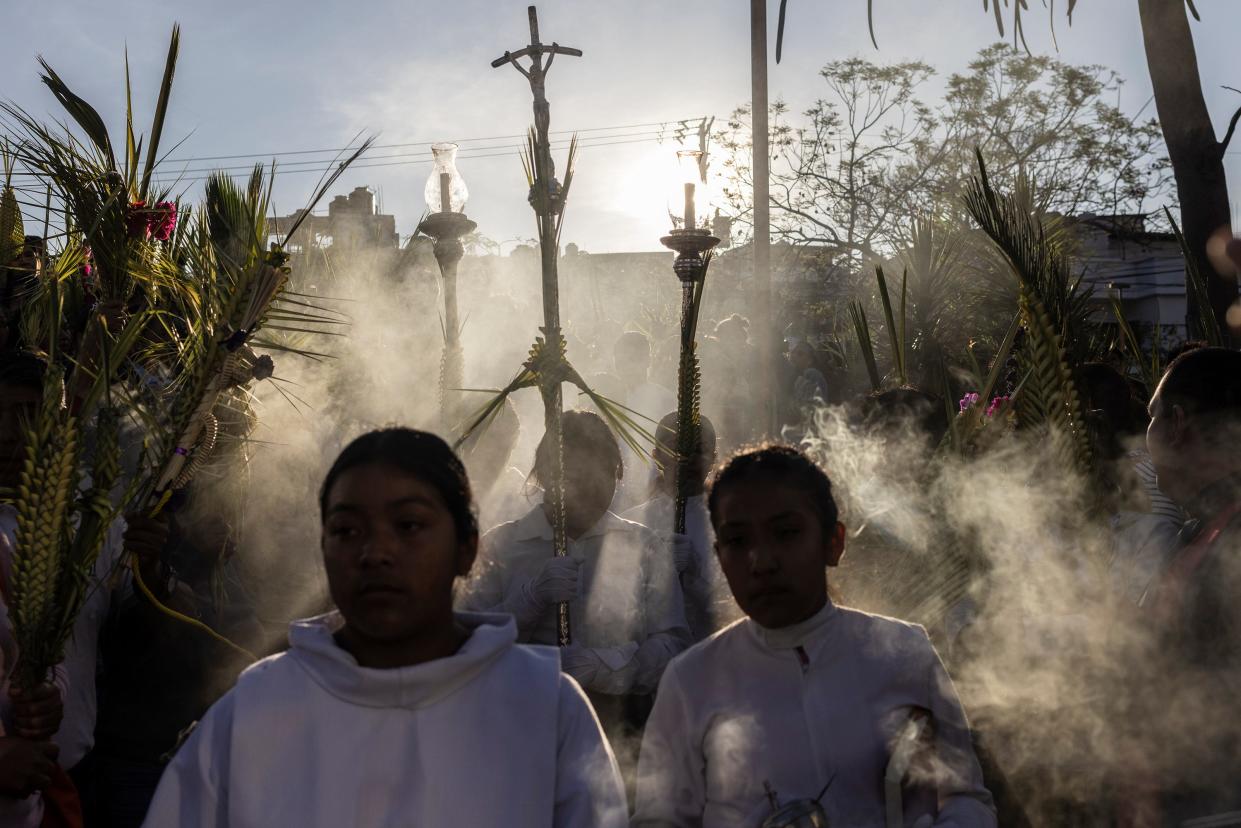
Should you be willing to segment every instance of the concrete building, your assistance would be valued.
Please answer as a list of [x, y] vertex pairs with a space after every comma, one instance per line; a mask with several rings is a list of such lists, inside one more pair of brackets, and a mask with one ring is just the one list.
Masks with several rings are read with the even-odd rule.
[[1145, 335], [1159, 326], [1164, 346], [1186, 339], [1187, 305], [1184, 261], [1178, 241], [1172, 232], [1148, 232], [1143, 215], [1097, 216], [1087, 214], [1075, 218], [1074, 222], [1079, 241], [1077, 262], [1083, 275], [1083, 287], [1089, 287], [1101, 321], [1108, 322], [1114, 318], [1110, 303], [1113, 297], [1120, 299], [1127, 319]]
[[[337, 195], [329, 202], [326, 215], [311, 214], [306, 219], [292, 248], [296, 251], [311, 242], [319, 246], [349, 248], [397, 248], [399, 243], [394, 215], [377, 213], [374, 192], [368, 187], [355, 187], [349, 195]], [[299, 210], [289, 216], [276, 218], [272, 223], [272, 235], [284, 235], [304, 210]]]

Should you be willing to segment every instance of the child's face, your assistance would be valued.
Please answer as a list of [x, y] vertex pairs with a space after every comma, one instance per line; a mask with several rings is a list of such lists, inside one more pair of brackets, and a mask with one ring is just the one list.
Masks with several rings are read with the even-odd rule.
[[826, 532], [805, 491], [759, 476], [734, 482], [718, 495], [715, 513], [718, 558], [733, 594], [742, 610], [760, 625], [773, 629], [795, 624], [817, 613], [827, 602], [826, 567], [838, 564], [844, 548], [844, 525], [839, 523]]
[[587, 447], [569, 441], [565, 443], [564, 466], [564, 477], [566, 498], [565, 505], [570, 524], [580, 529], [587, 529], [599, 521], [608, 510], [614, 498], [618, 479], [618, 471], [611, 462], [605, 461]]
[[352, 630], [372, 640], [392, 643], [426, 633], [435, 624], [452, 622], [452, 589], [455, 578], [468, 573], [477, 550], [476, 538], [459, 541], [453, 518], [437, 489], [418, 478], [386, 465], [370, 464], [347, 469], [334, 483], [329, 494], [321, 541], [331, 597]]

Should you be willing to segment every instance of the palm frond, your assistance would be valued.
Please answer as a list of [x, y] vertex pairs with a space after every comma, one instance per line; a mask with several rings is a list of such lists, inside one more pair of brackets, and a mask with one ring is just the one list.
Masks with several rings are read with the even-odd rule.
[[1021, 300], [1024, 328], [1027, 334], [1025, 345], [1018, 354], [1018, 365], [1028, 375], [1021, 393], [1014, 396], [1019, 427], [1050, 438], [1053, 453], [1066, 463], [1066, 468], [1075, 468], [1084, 472], [1090, 469], [1091, 455], [1090, 444], [1080, 401], [1059, 334], [1054, 329], [1051, 319], [1037, 298], [1023, 289]]
[[874, 351], [874, 346], [866, 315], [865, 309], [860, 302], [852, 302], [848, 306], [858, 344], [873, 391], [879, 391], [881, 387], [881, 382]]
[[365, 153], [369, 150], [376, 137], [372, 136], [364, 140], [359, 147], [343, 160], [338, 162], [322, 180], [312, 195], [303, 211], [299, 214], [290, 227], [282, 242], [282, 246], [287, 246], [290, 240], [316, 206], [345, 171]]
[[1148, 359], [1131, 324], [1127, 318], [1119, 298], [1112, 297], [1110, 304], [1113, 315], [1117, 323], [1122, 347], [1128, 352], [1131, 360], [1137, 369], [1148, 394], [1152, 394], [1159, 378], [1159, 374], [1151, 372], [1158, 364], [1158, 337], [1156, 336], [1152, 349], [1153, 357]]
[[70, 90], [68, 86], [43, 58], [39, 56], [38, 60], [43, 69], [41, 79], [102, 155], [111, 170], [116, 170], [116, 163], [110, 139], [103, 119], [93, 107]]
[[1197, 266], [1196, 258], [1192, 255], [1187, 242], [1178, 224], [1167, 207], [1163, 209], [1181, 249], [1186, 271], [1186, 286], [1193, 303], [1194, 313], [1190, 322], [1196, 327], [1195, 335], [1213, 346], [1221, 346], [1225, 344], [1219, 325], [1212, 308], [1206, 281]]
[[1076, 358], [1085, 358], [1090, 313], [1089, 293], [1081, 289], [1081, 277], [1072, 277], [1068, 232], [1063, 223], [1051, 217], [1043, 217], [1033, 183], [1023, 175], [1019, 179], [1012, 194], [1000, 194], [992, 187], [981, 151], [975, 150], [980, 171], [967, 185], [963, 201], [968, 211], [1003, 257], [1022, 286], [1044, 309], [1068, 352]]
[[892, 353], [893, 369], [899, 385], [903, 386], [908, 383], [906, 364], [905, 331], [906, 327], [905, 316], [907, 273], [902, 277], [901, 308], [901, 317], [899, 328], [896, 322], [884, 272], [882, 267], [876, 267], [876, 277]]
[[[165, 66], [150, 133], [147, 137], [148, 146], [139, 194], [144, 199], [148, 199], [152, 174], [158, 160], [158, 150], [164, 126], [179, 51], [180, 35], [179, 23], [173, 25]], [[129, 133], [132, 137], [132, 126]]]

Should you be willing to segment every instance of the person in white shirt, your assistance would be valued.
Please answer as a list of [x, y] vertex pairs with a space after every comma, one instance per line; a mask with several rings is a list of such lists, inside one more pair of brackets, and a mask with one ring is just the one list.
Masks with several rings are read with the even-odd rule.
[[[676, 568], [684, 599], [686, 616], [694, 643], [704, 639], [728, 621], [735, 620], [739, 614], [719, 567], [715, 552], [715, 539], [704, 497], [706, 477], [716, 461], [717, 436], [713, 425], [707, 417], [700, 416], [700, 450], [688, 465], [689, 496], [686, 505], [686, 524], [683, 538], [672, 538]], [[621, 517], [644, 525], [662, 535], [674, 536], [677, 459], [677, 412], [672, 412], [661, 420], [655, 432], [655, 443], [652, 454], [658, 474], [655, 484], [655, 497], [625, 513]]]
[[[676, 396], [674, 392], [651, 378], [652, 352], [650, 339], [641, 331], [629, 331], [618, 337], [613, 350], [614, 370], [621, 383], [621, 394], [618, 400], [629, 410], [638, 414], [647, 428], [666, 412], [676, 407]], [[618, 488], [616, 507], [618, 513], [648, 499], [655, 472], [645, 456], [640, 455], [626, 444], [622, 448], [622, 458], [628, 473]]]
[[166, 770], [144, 825], [161, 826], [425, 826], [439, 825], [618, 828], [626, 824], [625, 800], [614, 758], [578, 685], [561, 672], [556, 649], [517, 645], [515, 623], [505, 616], [453, 612], [453, 584], [471, 571], [478, 545], [477, 522], [464, 466], [441, 439], [425, 432], [395, 428], [368, 433], [347, 446], [326, 476], [320, 496], [323, 557], [335, 612], [292, 624], [289, 651], [258, 663], [210, 710]]
[[[497, 527], [484, 536], [482, 558], [461, 602], [466, 608], [513, 614], [521, 640], [542, 644], [557, 644], [557, 603], [569, 602], [573, 643], [562, 651], [563, 667], [591, 693], [612, 696], [653, 693], [666, 664], [688, 645], [689, 634], [671, 544], [644, 526], [625, 520], [608, 511], [622, 468], [617, 441], [603, 420], [593, 412], [573, 411], [563, 414], [563, 448], [569, 554], [561, 559], [554, 556], [552, 527], [542, 502], [521, 519]], [[544, 480], [552, 449], [545, 437], [537, 449], [533, 478]]]
[[[837, 606], [829, 600], [824, 569], [838, 563], [844, 551], [845, 526], [839, 522], [829, 479], [807, 456], [789, 446], [769, 446], [737, 454], [715, 474], [708, 498], [721, 567], [746, 617], [678, 657], [665, 672], [642, 747], [633, 827], [708, 826], [715, 828], [758, 828], [779, 806], [819, 807], [832, 828], [887, 826], [996, 826], [995, 812], [972, 747], [965, 716], [947, 674], [923, 628]], [[896, 748], [911, 726], [931, 735], [914, 751]]]

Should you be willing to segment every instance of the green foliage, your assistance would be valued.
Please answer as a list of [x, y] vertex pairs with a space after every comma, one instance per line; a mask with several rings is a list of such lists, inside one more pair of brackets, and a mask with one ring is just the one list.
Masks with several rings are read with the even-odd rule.
[[880, 391], [882, 384], [875, 356], [873, 342], [865, 309], [861, 302], [854, 302], [849, 304], [849, 310], [860, 352], [866, 368], [872, 391]]
[[[892, 256], [902, 247], [911, 220], [921, 216], [961, 227], [966, 219], [959, 208], [963, 185], [972, 171], [976, 146], [987, 156], [996, 185], [1011, 190], [1022, 175], [1039, 181], [1048, 208], [1066, 215], [1140, 213], [1171, 192], [1171, 178], [1157, 122], [1132, 119], [1113, 103], [1123, 79], [1103, 66], [1076, 66], [999, 44], [982, 49], [964, 72], [948, 75], [943, 100], [929, 101], [920, 93], [935, 71], [921, 62], [879, 64], [857, 58], [828, 63], [821, 72], [827, 93], [798, 118], [790, 115], [785, 105], [776, 102], [771, 113], [773, 239], [800, 245], [823, 245], [836, 250], [859, 271], [868, 259]], [[714, 137], [723, 151], [728, 209], [735, 221], [734, 238], [743, 237], [751, 219], [750, 111], [740, 107]]]
[[1023, 379], [1020, 392], [1014, 395], [1019, 427], [1049, 438], [1057, 454], [1066, 462], [1083, 471], [1090, 469], [1090, 449], [1079, 397], [1068, 365], [1078, 363], [1088, 324], [1084, 293], [1080, 291], [1080, 279], [1072, 279], [1061, 233], [1047, 227], [1035, 207], [1031, 185], [1023, 178], [1014, 194], [1000, 194], [991, 184], [981, 152], [978, 156], [979, 172], [968, 185], [964, 200], [968, 210], [1006, 260], [1020, 283], [1020, 304], [1025, 338], [1016, 356]]
[[3, 163], [4, 183], [0, 191], [0, 277], [7, 279], [8, 272], [3, 270], [22, 252], [25, 234], [21, 212], [16, 193], [12, 185], [12, 158], [6, 147], [0, 155], [0, 159]]
[[1163, 371], [1160, 344], [1159, 328], [1156, 326], [1150, 353], [1145, 352], [1135, 331], [1127, 318], [1120, 298], [1112, 297], [1110, 305], [1118, 329], [1121, 349], [1128, 355], [1132, 364], [1138, 371], [1146, 390], [1147, 396], [1153, 395]]
[[1035, 296], [1023, 288], [1022, 297], [1023, 326], [1027, 336], [1024, 345], [1018, 352], [1018, 364], [1025, 378], [1020, 392], [1014, 396], [1019, 427], [1050, 439], [1053, 451], [1068, 466], [1085, 472], [1090, 466], [1090, 444], [1080, 400], [1059, 335], [1055, 331], [1050, 316]]
[[1011, 397], [1020, 394], [1020, 386], [1010, 395], [1010, 402], [1003, 405], [997, 416], [987, 418], [985, 408], [996, 395], [1013, 346], [1022, 327], [1022, 317], [1019, 313], [1013, 320], [1002, 340], [986, 374], [981, 371], [971, 349], [966, 352], [973, 366], [970, 387], [978, 389], [979, 403], [959, 413], [954, 403], [954, 395], [948, 384], [948, 370], [942, 371], [940, 388], [950, 426], [946, 439], [946, 444], [959, 454], [968, 455], [979, 453], [1000, 437], [1003, 425], [996, 427], [996, 423], [1004, 423], [1004, 417], [1011, 409]]
[[1190, 300], [1190, 314], [1191, 338], [1201, 339], [1213, 346], [1225, 346], [1226, 344], [1217, 319], [1212, 308], [1205, 278], [1197, 266], [1197, 258], [1192, 255], [1187, 242], [1179, 226], [1172, 216], [1171, 211], [1164, 207], [1165, 215], [1171, 226], [1180, 246], [1186, 267], [1186, 285]]
[[1037, 301], [1049, 318], [1053, 329], [1074, 361], [1085, 361], [1089, 345], [1089, 293], [1081, 289], [1081, 277], [1072, 277], [1070, 251], [1071, 241], [1061, 222], [1042, 213], [1031, 179], [1020, 176], [1009, 194], [1001, 194], [992, 183], [987, 166], [980, 151], [977, 155], [978, 172], [966, 187], [963, 202], [970, 214], [990, 239], [1018, 281], [1023, 291]]
[[885, 276], [882, 267], [876, 267], [876, 277], [890, 343], [893, 366], [892, 375], [898, 386], [908, 385], [908, 375], [906, 367], [906, 324], [907, 272], [902, 276], [901, 291], [900, 320], [898, 325], [894, 314]]
[[566, 354], [567, 345], [562, 335], [557, 343], [548, 344], [544, 337], [538, 337], [528, 353], [528, 357], [510, 383], [502, 389], [485, 392], [491, 394], [486, 402], [457, 429], [458, 436], [454, 442], [454, 449], [459, 450], [469, 445], [496, 417], [507, 398], [512, 394], [523, 389], [537, 388], [546, 396], [551, 389], [565, 382], [572, 384], [595, 406], [619, 439], [640, 455], [646, 452], [642, 443], [654, 444], [654, 435], [638, 421], [643, 415], [595, 392], [569, 363]]
[[[13, 162], [21, 165], [62, 209], [65, 225], [57, 249], [46, 251], [32, 293], [23, 297], [21, 337], [26, 347], [44, 352], [49, 365], [42, 403], [33, 422], [23, 423], [27, 455], [15, 496], [17, 533], [11, 609], [21, 652], [17, 680], [26, 687], [42, 680], [48, 668], [59, 661], [91, 581], [95, 560], [118, 515], [137, 500], [150, 507], [151, 496], [184, 485], [216, 444], [221, 409], [246, 402], [235, 389], [271, 374], [272, 364], [245, 344], [258, 329], [322, 335], [341, 320], [300, 297], [281, 295], [289, 277], [282, 245], [267, 245], [271, 182], [260, 166], [241, 186], [225, 175], [211, 176], [200, 211], [176, 205], [154, 180], [180, 44], [179, 29], [174, 26], [149, 135], [136, 136], [127, 58], [125, 76], [126, 108], [123, 154], [119, 159], [103, 118], [44, 61], [43, 80], [69, 116], [67, 122], [49, 126], [9, 103], [1, 106], [19, 140], [12, 153], [4, 144], [5, 186], [0, 193], [0, 257], [24, 242], [16, 195], [8, 184]], [[117, 492], [122, 475], [120, 440], [121, 419], [132, 419], [146, 427], [146, 441], [131, 485]], [[370, 147], [367, 141], [324, 174], [303, 216], [309, 213], [349, 164]]]

